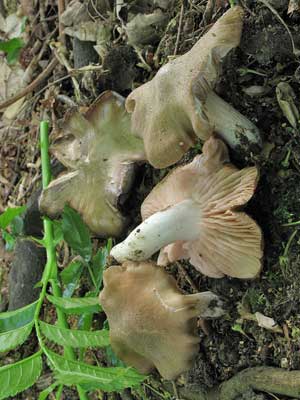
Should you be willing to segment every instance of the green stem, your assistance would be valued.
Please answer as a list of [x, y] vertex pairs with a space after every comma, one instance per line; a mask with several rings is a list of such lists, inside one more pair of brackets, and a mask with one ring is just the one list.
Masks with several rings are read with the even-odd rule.
[[296, 221], [294, 222], [282, 224], [282, 226], [286, 227], [295, 226], [300, 224], [300, 221]]
[[42, 185], [43, 189], [46, 189], [49, 184], [51, 180], [50, 158], [49, 155], [48, 148], [49, 150], [49, 135], [48, 137], [49, 126], [47, 121], [42, 121], [40, 125], [40, 143], [41, 153], [42, 175]]
[[58, 388], [58, 389], [56, 393], [56, 400], [60, 400], [61, 398], [63, 387], [63, 385], [60, 385]]
[[290, 236], [284, 250], [283, 256], [286, 257], [288, 256], [289, 250], [293, 240], [298, 231], [299, 230], [295, 230]]
[[[45, 348], [42, 341], [38, 322], [38, 318], [40, 311], [46, 292], [48, 283], [51, 282], [52, 290], [55, 297], [61, 297], [61, 291], [57, 279], [57, 272], [56, 251], [53, 239], [53, 228], [52, 221], [48, 218], [44, 216], [44, 236], [43, 240], [45, 248], [46, 248], [47, 260], [42, 280], [43, 285], [38, 304], [35, 313], [35, 326], [39, 342], [43, 351]], [[51, 174], [49, 152], [48, 122], [42, 121], [40, 125], [40, 140], [41, 152], [42, 174], [42, 184], [44, 190], [47, 187], [51, 180]], [[58, 327], [68, 328], [68, 323], [65, 314], [58, 307], [57, 309]], [[66, 346], [64, 349], [65, 355], [72, 360], [76, 360], [76, 356], [72, 347]], [[77, 384], [77, 389], [80, 400], [89, 400], [84, 390]], [[58, 389], [59, 396], [62, 389]]]
[[[57, 281], [57, 272], [56, 251], [53, 239], [53, 228], [52, 221], [45, 216], [43, 221], [44, 229], [44, 244], [46, 248], [47, 260], [47, 264], [49, 264], [49, 269], [45, 278], [44, 287], [50, 281], [53, 293], [55, 297], [61, 297], [61, 291]], [[50, 161], [48, 149], [49, 149], [48, 128], [48, 123], [44, 120], [41, 124], [40, 136], [41, 140], [41, 149], [42, 171], [42, 179], [43, 189], [47, 188], [48, 184], [50, 183], [51, 177]], [[69, 328], [65, 314], [57, 307], [58, 327]], [[73, 349], [70, 347], [65, 347], [64, 350], [68, 358], [75, 359], [75, 355]]]
[[95, 278], [89, 262], [87, 262], [85, 263], [89, 272], [90, 276], [90, 277], [95, 288], [96, 291], [97, 289], [97, 285], [96, 280]]

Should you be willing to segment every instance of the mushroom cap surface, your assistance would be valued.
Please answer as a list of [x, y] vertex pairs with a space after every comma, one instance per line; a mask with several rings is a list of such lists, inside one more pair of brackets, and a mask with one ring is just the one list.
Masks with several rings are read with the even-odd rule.
[[165, 265], [179, 259], [188, 259], [194, 267], [205, 275], [212, 277], [219, 278], [225, 275], [240, 278], [255, 278], [261, 270], [263, 251], [263, 242], [261, 228], [245, 212], [236, 211], [247, 202], [253, 195], [258, 181], [258, 171], [256, 167], [248, 167], [240, 170], [228, 162], [229, 158], [227, 148], [221, 140], [212, 137], [203, 145], [203, 153], [195, 157], [191, 163], [177, 168], [171, 172], [155, 187], [144, 201], [141, 208], [141, 213], [144, 220], [159, 211], [163, 211], [187, 199], [192, 199], [199, 207], [199, 214], [194, 216], [199, 219], [199, 228], [200, 234], [197, 240], [189, 241], [178, 241], [168, 245], [161, 249], [158, 261], [158, 265]]
[[229, 51], [239, 45], [241, 35], [243, 11], [241, 7], [237, 6], [228, 10], [194, 46], [190, 51], [163, 66], [152, 80], [136, 89], [129, 95], [126, 101], [126, 109], [132, 113], [132, 126], [134, 133], [142, 137], [144, 141], [147, 158], [152, 165], [157, 168], [164, 168], [177, 162], [188, 149], [195, 144], [197, 137], [206, 140], [212, 132], [214, 127], [207, 118], [201, 104], [205, 101], [207, 91], [213, 88], [219, 75], [222, 61]]
[[58, 216], [66, 203], [78, 211], [92, 232], [102, 237], [113, 236], [118, 236], [124, 228], [126, 221], [118, 209], [118, 204], [121, 195], [126, 194], [130, 189], [134, 176], [134, 162], [145, 160], [144, 147], [141, 140], [130, 133], [130, 117], [124, 107], [124, 98], [114, 92], [108, 91], [102, 94], [89, 108], [87, 112], [83, 115], [76, 110], [71, 110], [65, 118], [59, 132], [59, 136], [52, 145], [51, 151], [60, 162], [68, 168], [69, 172], [63, 174], [53, 181], [49, 185], [42, 193], [40, 200], [40, 208], [42, 212], [52, 217]]
[[183, 295], [179, 290], [173, 277], [169, 275], [160, 267], [150, 262], [127, 262], [120, 266], [112, 266], [105, 271], [103, 276], [104, 288], [100, 294], [100, 302], [109, 320], [111, 345], [117, 356], [127, 364], [136, 368], [142, 373], [147, 373], [156, 368], [165, 379], [173, 379], [183, 372], [189, 369], [198, 350], [199, 338], [196, 334], [197, 318], [198, 314], [219, 316], [223, 314], [219, 307], [220, 303], [217, 296], [210, 292], [198, 293], [191, 295]]

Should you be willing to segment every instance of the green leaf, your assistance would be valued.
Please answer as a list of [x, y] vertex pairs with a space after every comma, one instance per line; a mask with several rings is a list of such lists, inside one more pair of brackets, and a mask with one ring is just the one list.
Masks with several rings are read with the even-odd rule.
[[5, 41], [0, 41], [0, 50], [4, 52], [8, 53], [15, 50], [16, 49], [22, 47], [24, 44], [22, 40], [23, 39], [16, 38], [12, 38], [12, 39]]
[[96, 289], [97, 293], [100, 289], [102, 284], [103, 273], [105, 269], [107, 257], [109, 253], [108, 252], [106, 247], [99, 249], [94, 257], [93, 256], [92, 263], [92, 268], [93, 274], [95, 278], [96, 284]]
[[71, 283], [76, 283], [80, 277], [82, 272], [83, 268], [82, 262], [75, 260], [74, 260], [62, 271], [60, 275], [63, 283], [67, 285]]
[[22, 23], [20, 29], [20, 33], [23, 33], [25, 30], [26, 24], [28, 17], [26, 16], [25, 15], [22, 19]]
[[33, 321], [35, 311], [38, 301], [30, 304], [24, 307], [18, 309], [14, 311], [9, 311], [0, 313], [0, 333], [14, 330], [27, 324]]
[[41, 392], [40, 393], [38, 399], [39, 400], [46, 400], [49, 394], [53, 392], [53, 391], [59, 384], [58, 382], [54, 382], [54, 383], [45, 389]]
[[106, 249], [108, 254], [110, 254], [110, 252], [112, 248], [113, 242], [112, 243], [112, 238], [110, 238], [107, 240]]
[[66, 241], [74, 251], [78, 254], [82, 256], [85, 261], [90, 261], [92, 253], [92, 245], [88, 228], [87, 227], [82, 220], [80, 215], [73, 209], [66, 205], [63, 212], [62, 217], [62, 230]]
[[21, 235], [23, 231], [24, 222], [22, 217], [18, 216], [16, 216], [12, 221], [10, 225], [11, 225], [11, 231], [12, 235], [16, 237], [17, 236]]
[[81, 315], [80, 316], [78, 320], [77, 327], [80, 330], [90, 330], [91, 326], [92, 326], [93, 318], [93, 313], [85, 313]]
[[56, 297], [51, 295], [47, 295], [48, 300], [53, 304], [61, 309], [68, 314], [80, 314], [88, 312], [98, 312], [102, 310], [100, 306], [98, 297], [71, 298], [64, 298]]
[[43, 282], [42, 281], [38, 281], [34, 286], [34, 288], [42, 288], [43, 284]]
[[41, 329], [42, 333], [50, 340], [60, 345], [65, 346], [69, 346], [78, 348], [97, 347], [105, 347], [109, 345], [109, 332], [106, 330], [93, 331], [73, 330], [59, 327], [55, 325], [51, 325], [41, 321], [39, 322]]
[[6, 231], [3, 231], [2, 234], [3, 239], [5, 242], [5, 250], [9, 252], [14, 250], [15, 242], [16, 241], [15, 237]]
[[[23, 206], [21, 207], [7, 208], [5, 212], [0, 215], [0, 228], [4, 229], [12, 222], [15, 217], [21, 214], [25, 211], [26, 207], [27, 206]], [[1, 47], [0, 49], [1, 51]]]
[[116, 355], [113, 350], [111, 346], [109, 345], [105, 350], [107, 359], [109, 360], [110, 364], [114, 367], [124, 367], [126, 366]]
[[11, 64], [15, 63], [18, 59], [21, 48], [23, 48], [25, 44], [21, 38], [13, 38], [7, 41], [0, 41], [0, 51], [6, 52], [7, 56], [7, 60], [9, 64]]
[[31, 356], [16, 363], [0, 367], [0, 400], [7, 398], [9, 396], [14, 396], [18, 393], [28, 388], [34, 384], [39, 376], [41, 372], [42, 368], [42, 360], [40, 352], [38, 352]]
[[61, 279], [65, 286], [62, 297], [67, 298], [71, 298], [75, 290], [79, 283], [82, 272], [84, 267], [82, 263], [83, 262], [77, 261], [79, 260], [74, 260], [62, 271], [60, 275]]
[[31, 332], [33, 326], [33, 322], [28, 323], [30, 324], [25, 325], [14, 330], [8, 331], [9, 332], [0, 333], [0, 353], [8, 351], [22, 344], [28, 337]]
[[109, 238], [105, 247], [98, 250], [98, 251], [92, 260], [92, 271], [94, 278], [96, 282], [95, 292], [98, 294], [100, 289], [102, 285], [103, 275], [103, 273], [106, 268], [107, 258], [110, 253], [112, 246], [112, 240], [113, 239]]
[[27, 238], [38, 244], [43, 247], [46, 247], [46, 243], [45, 243], [44, 239], [39, 239], [35, 237], [31, 236], [27, 236]]
[[[79, 316], [77, 324], [77, 329], [81, 330], [90, 331], [92, 326], [93, 320], [93, 313], [84, 313]], [[78, 353], [79, 361], [83, 361], [84, 358], [85, 348], [80, 348]], [[107, 330], [106, 330], [107, 332], [109, 331]]]
[[147, 377], [140, 374], [132, 368], [116, 368], [98, 367], [76, 361], [68, 360], [47, 349], [48, 356], [53, 365], [57, 377], [60, 382], [66, 385], [80, 384], [84, 389], [91, 390], [100, 389], [106, 392], [117, 391], [123, 390], [124, 388], [131, 387], [138, 385]]
[[62, 295], [63, 298], [71, 298], [73, 295], [75, 291], [77, 286], [78, 286], [78, 280], [77, 282], [68, 284], [65, 288]]
[[17, 48], [11, 51], [12, 52], [7, 53], [7, 56], [6, 56], [8, 64], [10, 65], [14, 64], [18, 61], [20, 53], [21, 48]]
[[53, 229], [53, 240], [54, 246], [58, 245], [63, 239], [62, 222], [58, 220], [54, 220], [52, 221]]

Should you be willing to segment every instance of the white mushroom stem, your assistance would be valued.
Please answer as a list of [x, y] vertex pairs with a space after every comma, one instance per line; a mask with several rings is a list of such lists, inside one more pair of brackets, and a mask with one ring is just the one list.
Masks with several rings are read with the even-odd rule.
[[235, 148], [239, 145], [249, 142], [249, 143], [261, 145], [261, 140], [260, 133], [257, 127], [248, 119], [212, 91], [210, 90], [207, 94], [204, 104], [201, 105], [199, 101], [196, 100], [196, 104], [200, 112], [202, 112], [208, 120], [209, 124], [213, 126], [213, 130], [217, 132], [220, 136], [231, 148]]
[[130, 234], [124, 241], [117, 245], [111, 250], [111, 254], [117, 261], [121, 263], [127, 260], [139, 261], [146, 260], [163, 247], [178, 240], [187, 241], [198, 239], [200, 234], [200, 224], [201, 212], [199, 206], [192, 200], [185, 200], [163, 211], [157, 212], [148, 218], [133, 231]]

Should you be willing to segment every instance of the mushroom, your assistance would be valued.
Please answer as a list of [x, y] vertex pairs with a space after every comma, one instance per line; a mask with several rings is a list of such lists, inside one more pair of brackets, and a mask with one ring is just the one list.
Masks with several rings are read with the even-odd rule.
[[70, 170], [56, 179], [42, 192], [40, 200], [40, 210], [53, 218], [62, 211], [66, 203], [78, 211], [92, 232], [102, 237], [120, 235], [125, 225], [126, 221], [118, 209], [118, 205], [122, 196], [129, 192], [134, 176], [134, 161], [145, 160], [144, 148], [141, 140], [130, 133], [130, 118], [124, 107], [124, 99], [116, 93], [108, 91], [102, 94], [89, 108], [84, 115], [73, 109], [66, 117], [59, 132], [59, 136], [52, 146], [51, 150], [58, 160]]
[[241, 35], [243, 11], [241, 7], [236, 6], [228, 10], [214, 25], [194, 46], [190, 51], [163, 66], [152, 80], [136, 89], [128, 96], [125, 106], [128, 111], [132, 113], [132, 127], [135, 134], [143, 138], [148, 161], [156, 168], [163, 168], [171, 165], [178, 161], [189, 148], [194, 145], [197, 138], [205, 140], [214, 130], [233, 148], [242, 145], [247, 148], [248, 145], [261, 144], [260, 134], [256, 126], [213, 92], [213, 88], [219, 76], [221, 64], [228, 52], [239, 44]]
[[128, 260], [145, 260], [161, 249], [157, 264], [164, 265], [179, 259], [189, 259], [191, 264], [198, 270], [204, 274], [211, 277], [220, 278], [226, 275], [239, 278], [252, 278], [257, 276], [261, 269], [262, 247], [262, 234], [258, 225], [247, 214], [235, 210], [245, 204], [253, 195], [258, 179], [258, 171], [256, 167], [249, 167], [239, 170], [229, 162], [227, 147], [221, 140], [212, 137], [203, 145], [203, 154], [196, 156], [192, 162], [184, 166], [179, 167], [174, 170], [161, 182], [157, 185], [143, 202], [141, 210], [143, 221], [124, 241], [113, 248], [111, 254], [119, 263]]
[[117, 356], [127, 364], [136, 368], [142, 373], [147, 373], [156, 368], [165, 379], [173, 379], [191, 367], [193, 359], [198, 350], [199, 337], [196, 335], [197, 317], [218, 317], [224, 314], [221, 301], [216, 295], [209, 291], [190, 295], [183, 295], [178, 288], [175, 279], [158, 266], [151, 262], [127, 262], [120, 266], [112, 266], [105, 271], [103, 276], [104, 288], [100, 294], [100, 302], [107, 316], [110, 328], [110, 338], [112, 347]]

